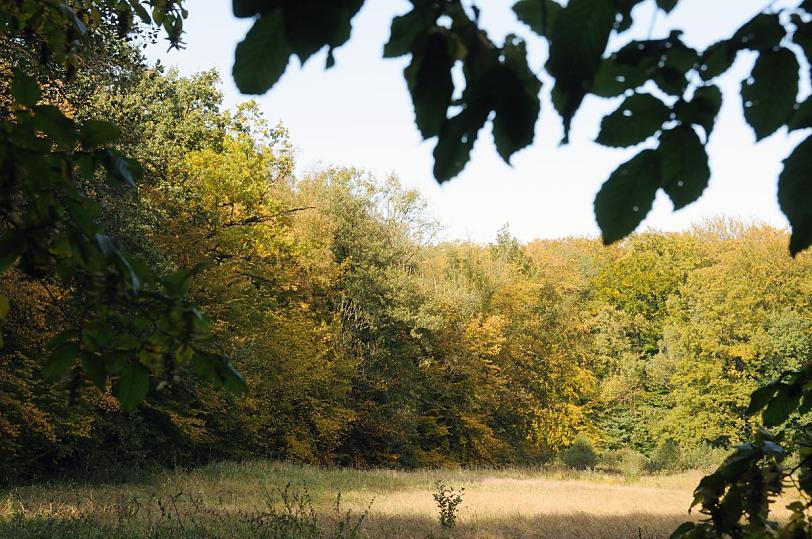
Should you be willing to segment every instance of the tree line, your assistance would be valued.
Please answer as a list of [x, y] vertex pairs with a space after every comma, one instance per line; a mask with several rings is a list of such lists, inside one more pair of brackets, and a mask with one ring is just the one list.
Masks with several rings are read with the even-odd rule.
[[[155, 273], [169, 298], [186, 297], [190, 303], [165, 302], [160, 313], [126, 304], [115, 308], [117, 284], [61, 271], [41, 275], [21, 258], [2, 275], [0, 296], [7, 298], [0, 366], [0, 477], [21, 480], [68, 470], [112, 470], [121, 465], [185, 465], [226, 458], [275, 458], [323, 464], [412, 467], [427, 466], [535, 464], [551, 460], [581, 434], [605, 450], [626, 448], [650, 455], [667, 443], [685, 448], [730, 447], [751, 437], [760, 423], [746, 414], [752, 391], [787, 370], [799, 368], [812, 351], [812, 255], [786, 256], [787, 231], [719, 218], [682, 233], [643, 232], [609, 248], [596, 239], [574, 238], [519, 243], [505, 228], [491, 245], [435, 241], [439, 228], [419, 194], [403, 187], [395, 177], [375, 178], [361, 170], [333, 167], [297, 176], [294, 151], [283, 125], [269, 125], [253, 102], [226, 111], [212, 71], [185, 78], [170, 70], [147, 67], [135, 47], [113, 39], [97, 43], [90, 68], [70, 74], [50, 65], [40, 99], [77, 123], [104, 120], [122, 127], [116, 150], [140, 162], [144, 172], [137, 193], [96, 172], [79, 187], [97, 206], [83, 209], [104, 228], [136, 275]], [[86, 349], [66, 351], [65, 333], [79, 330], [89, 349], [132, 354], [161, 376], [138, 377], [123, 390]], [[6, 39], [1, 63], [0, 108], [14, 109], [13, 70], [26, 61], [27, 52]], [[218, 391], [209, 381], [239, 383], [211, 371], [222, 364], [198, 359], [202, 352], [229, 358], [245, 379], [248, 390], [242, 395]], [[183, 362], [166, 356], [179, 326], [202, 341], [170, 348]], [[130, 411], [122, 391], [148, 394], [145, 403]], [[48, 247], [60, 256], [58, 240]]]

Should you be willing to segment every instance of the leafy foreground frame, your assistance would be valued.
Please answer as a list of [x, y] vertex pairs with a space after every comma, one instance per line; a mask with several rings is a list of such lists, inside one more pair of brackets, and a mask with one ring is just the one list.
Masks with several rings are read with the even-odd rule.
[[[602, 120], [597, 142], [608, 147], [641, 146], [641, 150], [609, 176], [595, 199], [595, 214], [606, 244], [631, 234], [650, 210], [657, 191], [662, 188], [678, 209], [700, 198], [710, 178], [706, 148], [724, 97], [714, 80], [728, 71], [741, 51], [756, 55], [755, 67], [740, 87], [745, 119], [759, 141], [781, 129], [800, 130], [812, 127], [812, 101], [797, 99], [812, 56], [812, 0], [802, 0], [787, 8], [771, 4], [732, 34], [700, 52], [684, 44], [677, 28], [665, 38], [629, 41], [616, 51], [606, 51], [611, 34], [623, 35], [634, 24], [634, 7], [648, 1], [667, 14], [678, 6], [678, 0], [569, 0], [565, 5], [553, 0], [520, 0], [513, 6], [517, 17], [550, 45], [545, 71], [555, 81], [550, 96], [564, 126], [564, 143], [568, 141], [571, 121], [586, 96], [623, 97], [618, 109]], [[239, 393], [246, 385], [227, 358], [206, 348], [206, 317], [183, 299], [193, 271], [163, 277], [121, 252], [97, 224], [98, 203], [79, 187], [81, 181], [104, 176], [113, 185], [134, 187], [140, 175], [140, 166], [114, 150], [119, 128], [103, 121], [77, 125], [56, 108], [39, 104], [38, 82], [18, 71], [12, 83], [12, 113], [2, 120], [0, 142], [0, 217], [0, 272], [15, 264], [34, 279], [55, 274], [80, 286], [102, 306], [92, 324], [56, 338], [46, 373], [57, 378], [79, 363], [82, 373], [101, 387], [112, 377], [122, 406], [131, 410], [145, 398], [151, 382], [179, 364], [192, 363], [200, 375]], [[541, 82], [528, 66], [524, 41], [512, 34], [498, 46], [479, 25], [479, 8], [459, 0], [412, 0], [412, 10], [393, 19], [391, 37], [384, 49], [384, 57], [411, 56], [404, 74], [413, 101], [416, 124], [424, 138], [436, 138], [434, 175], [442, 183], [463, 171], [481, 127], [490, 122], [497, 151], [508, 162], [514, 153], [532, 143], [539, 114]], [[748, 414], [762, 413], [763, 424], [777, 432], [760, 431], [753, 442], [738, 447], [716, 472], [702, 479], [694, 498], [706, 520], [681, 525], [671, 537], [809, 537], [812, 532], [812, 430], [800, 419], [812, 409], [812, 366], [785, 375], [753, 394]], [[116, 25], [122, 38], [144, 28], [162, 29], [172, 46], [180, 46], [186, 12], [182, 0], [44, 0], [40, 2], [4, 2], [0, 8], [0, 31], [4, 37], [36, 49], [42, 61], [64, 65], [66, 76], [81, 67], [84, 45], [102, 25]], [[254, 19], [254, 24], [236, 50], [233, 77], [241, 91], [260, 95], [277, 83], [294, 55], [303, 63], [326, 46], [328, 68], [336, 62], [332, 51], [350, 39], [353, 18], [365, 0], [233, 0], [234, 15]], [[778, 201], [792, 228], [789, 250], [793, 257], [812, 243], [812, 139], [803, 140], [786, 160], [778, 182]], [[782, 524], [769, 519], [770, 504], [790, 487], [801, 497], [788, 506], [792, 517]], [[456, 89], [450, 71], [461, 64], [465, 86]], [[0, 298], [0, 320], [9, 312], [8, 298]], [[123, 329], [134, 316], [133, 332]]]

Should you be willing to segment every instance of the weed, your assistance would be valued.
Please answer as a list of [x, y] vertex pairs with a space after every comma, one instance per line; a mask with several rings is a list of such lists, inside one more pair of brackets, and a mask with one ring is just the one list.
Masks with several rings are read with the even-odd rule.
[[435, 493], [432, 495], [439, 509], [439, 521], [442, 527], [453, 528], [456, 522], [458, 506], [462, 503], [462, 499], [465, 489], [461, 488], [458, 490], [451, 486], [446, 485], [442, 480], [435, 480]]

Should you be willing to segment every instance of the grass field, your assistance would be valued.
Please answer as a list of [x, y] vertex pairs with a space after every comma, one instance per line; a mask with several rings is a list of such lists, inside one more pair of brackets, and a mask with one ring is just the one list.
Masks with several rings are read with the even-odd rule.
[[[164, 472], [125, 484], [41, 484], [3, 492], [0, 498], [0, 536], [13, 538], [46, 537], [96, 538], [111, 537], [194, 538], [200, 537], [337, 538], [347, 537], [416, 538], [467, 537], [482, 538], [517, 537], [615, 539], [666, 538], [677, 524], [687, 519], [692, 491], [702, 474], [697, 473], [629, 478], [588, 472], [510, 470], [368, 471], [316, 468], [268, 462], [214, 464], [187, 472]], [[433, 498], [436, 478], [465, 489], [456, 525], [450, 529], [439, 526], [438, 511]]]

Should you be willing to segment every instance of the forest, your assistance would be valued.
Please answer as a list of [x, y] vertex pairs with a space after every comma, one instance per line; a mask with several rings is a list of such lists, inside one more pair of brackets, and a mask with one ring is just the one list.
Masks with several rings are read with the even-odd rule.
[[[695, 455], [747, 441], [759, 424], [745, 413], [753, 390], [799, 364], [812, 350], [812, 255], [786, 256], [787, 231], [718, 217], [680, 233], [640, 232], [609, 248], [588, 237], [518, 243], [505, 227], [492, 245], [436, 241], [440, 228], [418, 193], [403, 188], [396, 177], [375, 178], [359, 169], [331, 168], [295, 175], [295, 152], [283, 125], [270, 126], [252, 101], [226, 111], [214, 71], [185, 78], [170, 70], [147, 66], [135, 48], [119, 42], [113, 51], [99, 49], [95, 69], [43, 89], [43, 98], [78, 120], [113, 119], [122, 129], [121, 150], [141, 162], [146, 172], [137, 194], [101, 182], [86, 186], [105, 202], [94, 209], [116, 243], [138, 260], [170, 276], [204, 313], [195, 322], [211, 328], [206, 347], [229, 356], [248, 384], [242, 397], [220, 391], [194, 374], [196, 363], [178, 369], [148, 388], [148, 400], [134, 411], [123, 410], [107, 377], [82, 378], [71, 364], [61, 377], [49, 371], [49, 342], [67, 328], [94, 323], [91, 299], [67, 275], [35, 280], [13, 267], [0, 282], [0, 293], [10, 299], [0, 367], [0, 477], [12, 482], [71, 471], [116, 474], [120, 465], [167, 466], [231, 459], [268, 458], [307, 463], [406, 468], [549, 463], [578, 436], [587, 437], [600, 451], [633, 451], [650, 457], [670, 447]], [[161, 361], [147, 343], [137, 351], [143, 362]], [[7, 43], [3, 58], [22, 53]], [[91, 373], [93, 357], [77, 359]], [[8, 85], [1, 106], [10, 106]]]

